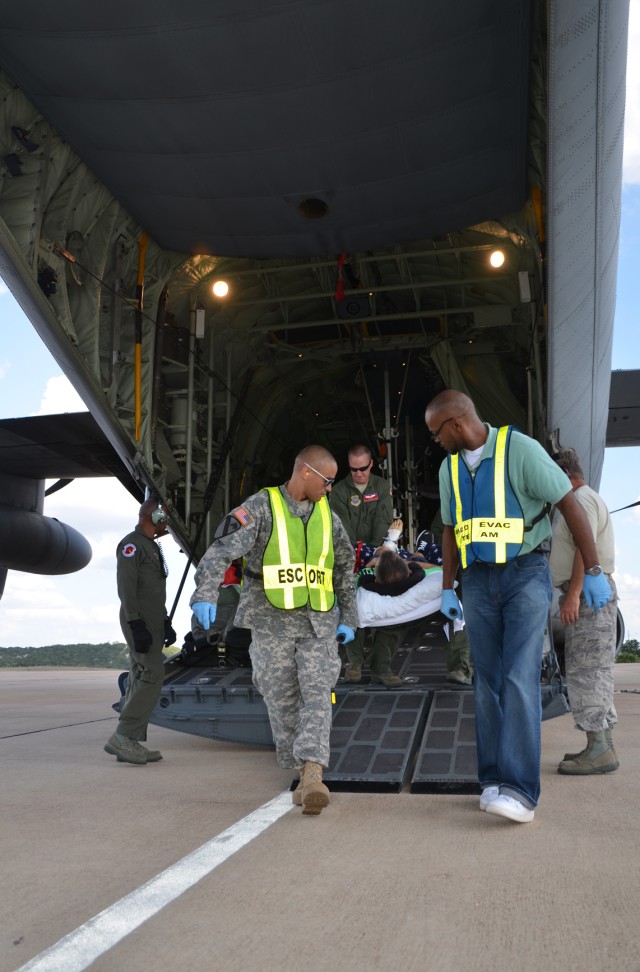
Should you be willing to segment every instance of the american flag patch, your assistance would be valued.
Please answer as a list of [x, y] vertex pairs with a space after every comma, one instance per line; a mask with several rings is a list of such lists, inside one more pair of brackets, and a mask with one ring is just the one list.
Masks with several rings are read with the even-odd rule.
[[377, 492], [375, 493], [364, 494], [363, 499], [365, 503], [378, 500], [379, 496]]
[[239, 507], [231, 513], [242, 525], [247, 525], [252, 522], [253, 522], [253, 518], [249, 511], [243, 507]]

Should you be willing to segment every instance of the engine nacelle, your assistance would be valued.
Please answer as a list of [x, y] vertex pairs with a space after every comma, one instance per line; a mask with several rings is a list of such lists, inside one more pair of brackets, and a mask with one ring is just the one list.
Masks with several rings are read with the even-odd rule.
[[90, 562], [93, 550], [85, 537], [72, 527], [56, 519], [0, 503], [0, 567], [11, 569], [49, 575], [70, 573], [80, 570]]
[[85, 537], [72, 527], [56, 519], [43, 515], [45, 481], [1, 471], [0, 476], [0, 570], [3, 574], [2, 583], [3, 588], [7, 569], [50, 575], [70, 573], [80, 570], [90, 562], [92, 555], [91, 547]]

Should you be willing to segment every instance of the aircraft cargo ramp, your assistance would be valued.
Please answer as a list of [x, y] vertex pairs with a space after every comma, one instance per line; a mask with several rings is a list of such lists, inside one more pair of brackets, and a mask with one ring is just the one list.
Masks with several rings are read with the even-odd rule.
[[[472, 688], [446, 683], [445, 638], [442, 623], [427, 620], [410, 628], [400, 643], [392, 661], [392, 670], [402, 678], [403, 685], [391, 688], [372, 683], [366, 666], [361, 683], [353, 684], [340, 677], [334, 693], [330, 767], [323, 776], [332, 789], [356, 792], [400, 792], [407, 784], [413, 793], [459, 792], [478, 793], [473, 698]], [[180, 655], [169, 661], [162, 694], [150, 720], [156, 725], [227, 742], [272, 746], [273, 742], [265, 702], [253, 686], [250, 667], [226, 667], [224, 647], [214, 645], [193, 664], [183, 665]], [[558, 676], [550, 680], [543, 669], [543, 718], [568, 711]]]

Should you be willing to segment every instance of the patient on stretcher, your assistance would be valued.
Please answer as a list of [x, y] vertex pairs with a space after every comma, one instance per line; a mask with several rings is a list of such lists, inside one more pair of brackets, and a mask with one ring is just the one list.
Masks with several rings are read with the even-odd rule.
[[[436, 612], [440, 609], [442, 585], [442, 567], [432, 561], [441, 561], [440, 549], [434, 543], [426, 550], [411, 553], [407, 551], [398, 552], [384, 543], [373, 552], [367, 563], [358, 570], [356, 600], [360, 628], [394, 625], [412, 621]], [[392, 522], [389, 532], [402, 530], [402, 521], [398, 519]]]

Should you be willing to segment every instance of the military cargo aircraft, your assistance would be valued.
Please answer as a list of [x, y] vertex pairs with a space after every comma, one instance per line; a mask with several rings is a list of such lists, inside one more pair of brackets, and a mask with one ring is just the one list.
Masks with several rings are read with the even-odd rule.
[[[466, 390], [488, 422], [515, 424], [550, 448], [569, 443], [580, 452], [589, 482], [599, 485], [607, 431], [620, 207], [628, 0], [504, 0], [458, 0], [430, 3], [335, 0], [184, 0], [96, 5], [70, 0], [63, 7], [27, 0], [4, 11], [0, 31], [1, 99], [0, 274], [85, 402], [133, 492], [156, 491], [172, 509], [173, 531], [197, 562], [226, 509], [265, 484], [284, 481], [299, 447], [316, 441], [342, 460], [354, 440], [370, 443], [391, 486], [410, 544], [437, 509], [437, 470], [443, 454], [426, 437], [424, 406], [445, 386]], [[12, 480], [0, 500], [20, 510], [20, 484]], [[32, 472], [24, 461], [27, 478], [59, 474], [41, 464]], [[4, 567], [22, 568], [3, 552]]]

